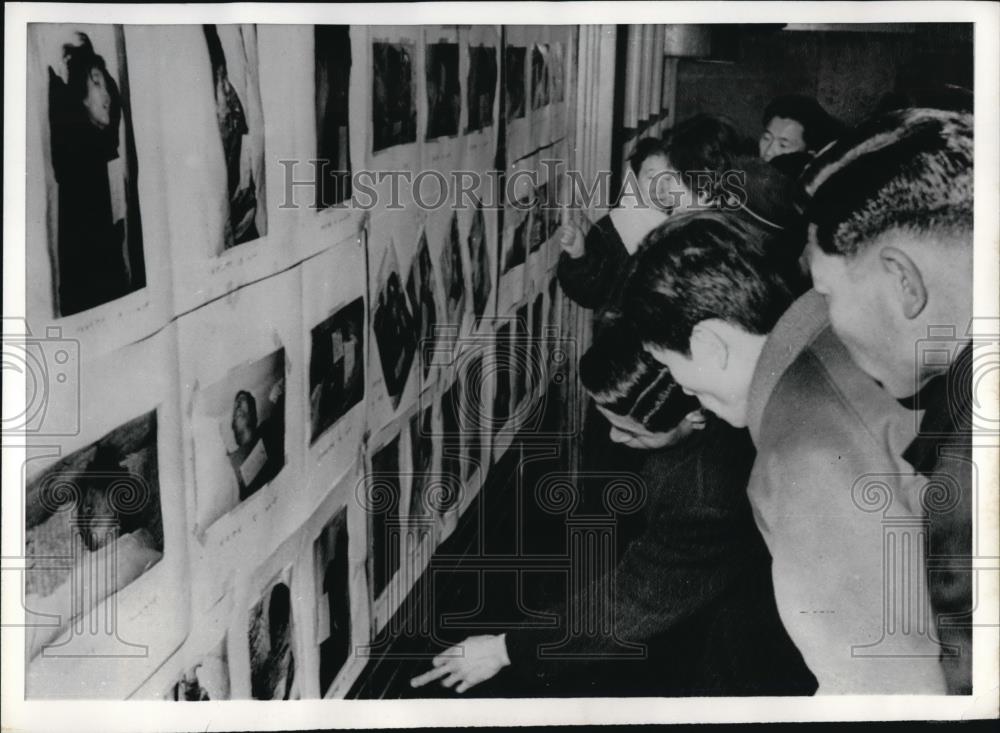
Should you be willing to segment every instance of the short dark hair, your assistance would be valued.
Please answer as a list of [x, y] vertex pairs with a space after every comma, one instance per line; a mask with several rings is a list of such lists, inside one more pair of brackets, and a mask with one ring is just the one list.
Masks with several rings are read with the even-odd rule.
[[630, 259], [622, 296], [621, 311], [644, 343], [684, 354], [690, 354], [690, 336], [695, 326], [705, 320], [717, 318], [733, 324], [750, 333], [763, 335], [769, 333], [779, 318], [806, 286], [796, 262], [781, 249], [771, 247], [770, 234], [733, 213], [706, 210], [672, 217], [648, 234], [636, 254]]
[[651, 432], [665, 432], [676, 427], [685, 416], [699, 407], [697, 399], [684, 394], [668, 370], [645, 351], [635, 331], [619, 318], [604, 324], [593, 343], [580, 359], [580, 381], [598, 405], [615, 414], [630, 418]]
[[637, 141], [635, 148], [629, 157], [629, 165], [634, 174], [638, 175], [644, 162], [648, 158], [657, 155], [661, 155], [667, 158], [667, 154], [661, 139], [650, 137], [646, 137]]
[[707, 114], [698, 114], [679, 123], [664, 134], [664, 146], [672, 168], [680, 173], [687, 188], [696, 193], [702, 193], [714, 199], [717, 191], [707, 178], [698, 176], [698, 172], [708, 172], [719, 175], [731, 169], [736, 157], [750, 153], [749, 142], [738, 131], [734, 124], [725, 117]]
[[794, 120], [803, 126], [803, 138], [809, 150], [818, 151], [835, 139], [843, 132], [843, 125], [825, 110], [816, 99], [810, 96], [798, 94], [790, 94], [777, 97], [766, 107], [762, 119], [762, 125], [766, 128], [775, 117]]
[[817, 244], [826, 253], [852, 257], [865, 249], [876, 237], [892, 229], [908, 229], [919, 232], [940, 231], [971, 232], [973, 221], [973, 117], [968, 113], [930, 109], [909, 109], [889, 112], [870, 119], [819, 156], [802, 176], [808, 200], [806, 218], [814, 226]]

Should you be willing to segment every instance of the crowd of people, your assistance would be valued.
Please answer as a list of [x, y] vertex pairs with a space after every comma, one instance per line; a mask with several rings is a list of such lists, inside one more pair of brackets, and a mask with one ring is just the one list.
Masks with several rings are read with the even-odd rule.
[[608, 643], [653, 643], [664, 652], [658, 671], [677, 695], [972, 694], [972, 420], [973, 119], [967, 95], [951, 95], [948, 104], [921, 107], [887, 98], [874, 115], [853, 128], [836, 122], [815, 100], [797, 95], [778, 98], [766, 109], [757, 147], [720, 116], [699, 115], [678, 124], [662, 138], [638, 141], [620, 203], [586, 233], [566, 229], [558, 276], [566, 296], [595, 311], [594, 342], [579, 364], [581, 380], [594, 401], [585, 426], [589, 467], [637, 472], [648, 488], [645, 529], [629, 544], [613, 572], [565, 602], [611, 624], [613, 635], [579, 635], [562, 642], [565, 631], [527, 628], [473, 637], [435, 657], [430, 670], [411, 681], [415, 688], [435, 680], [462, 693], [509, 667], [542, 683], [583, 659], [600, 660]]

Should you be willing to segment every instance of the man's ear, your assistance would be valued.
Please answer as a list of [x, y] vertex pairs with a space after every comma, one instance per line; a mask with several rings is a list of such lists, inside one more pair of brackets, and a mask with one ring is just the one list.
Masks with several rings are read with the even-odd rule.
[[899, 299], [904, 317], [910, 319], [917, 317], [923, 310], [927, 303], [927, 290], [922, 276], [919, 269], [912, 259], [902, 250], [895, 247], [888, 246], [882, 248], [879, 253], [879, 258], [883, 267], [893, 280], [895, 292]]
[[712, 321], [702, 321], [696, 325], [692, 331], [690, 342], [692, 360], [715, 367], [721, 371], [726, 369], [730, 359], [729, 345], [720, 330]]

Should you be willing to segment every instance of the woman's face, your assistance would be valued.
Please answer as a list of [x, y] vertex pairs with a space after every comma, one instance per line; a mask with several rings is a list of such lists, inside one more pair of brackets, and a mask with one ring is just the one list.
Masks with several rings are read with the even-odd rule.
[[105, 74], [97, 67], [90, 69], [87, 79], [87, 91], [83, 101], [84, 107], [92, 124], [99, 129], [104, 130], [111, 124], [111, 96], [106, 81]]
[[689, 209], [695, 205], [697, 198], [685, 183], [681, 174], [665, 155], [653, 155], [645, 160], [639, 172], [639, 188], [646, 200], [646, 203], [668, 214]]

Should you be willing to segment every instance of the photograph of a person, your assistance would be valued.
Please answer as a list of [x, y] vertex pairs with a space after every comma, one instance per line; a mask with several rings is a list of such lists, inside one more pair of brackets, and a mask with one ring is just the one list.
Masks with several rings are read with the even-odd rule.
[[471, 221], [468, 239], [469, 260], [472, 266], [472, 294], [473, 308], [477, 323], [484, 315], [492, 290], [492, 268], [487, 244], [485, 220], [481, 201], [477, 199], [475, 212]]
[[426, 139], [431, 140], [441, 137], [458, 135], [461, 111], [461, 93], [459, 77], [459, 43], [440, 42], [427, 44], [425, 51], [425, 65], [428, 114]]
[[292, 605], [292, 595], [288, 584], [283, 580], [277, 580], [270, 585], [250, 610], [248, 637], [250, 655], [251, 697], [256, 700], [289, 700], [298, 698], [296, 674], [295, 633]]
[[351, 604], [348, 547], [347, 511], [344, 507], [329, 521], [315, 541], [313, 548], [317, 606], [316, 611], [316, 642], [319, 648], [319, 689], [324, 697], [351, 653]]
[[376, 152], [397, 145], [415, 142], [417, 133], [416, 110], [416, 88], [413, 66], [415, 60], [414, 47], [409, 43], [374, 42], [372, 46], [373, 74], [372, 124], [373, 128], [373, 151]]
[[423, 379], [427, 378], [431, 364], [435, 343], [435, 330], [437, 323], [436, 284], [431, 255], [426, 235], [426, 231], [422, 231], [417, 248], [417, 252], [411, 267], [406, 286], [407, 295], [414, 308], [414, 314], [418, 336], [417, 349], [422, 367]]
[[[67, 630], [71, 623], [131, 583], [162, 560], [164, 549], [157, 448], [157, 414], [155, 410], [128, 421], [87, 446], [71, 453], [27, 480], [25, 499], [25, 553], [26, 561], [24, 606], [29, 612], [52, 615], [59, 623], [50, 625], [29, 625], [26, 629], [26, 661], [30, 661]], [[70, 562], [51, 563], [54, 557], [69, 558]], [[116, 572], [107, 573], [113, 562]]]
[[364, 300], [359, 297], [333, 314], [313, 328], [311, 332], [311, 352], [309, 372], [311, 439], [312, 443], [361, 400], [364, 392]]
[[526, 48], [519, 46], [506, 46], [505, 51], [505, 115], [508, 120], [524, 118], [525, 114], [525, 70]]
[[349, 89], [352, 61], [350, 27], [343, 25], [316, 25], [314, 33], [315, 67], [316, 129], [317, 133], [316, 158], [319, 162], [316, 166], [316, 208], [327, 208], [349, 200], [352, 195], [352, 182], [349, 137], [350, 122]]
[[418, 336], [417, 325], [412, 305], [399, 274], [399, 263], [394, 244], [391, 240], [385, 251], [378, 279], [379, 289], [374, 306], [372, 325], [381, 363], [386, 390], [392, 401], [394, 410], [398, 406], [409, 375], [416, 352]]
[[224, 378], [196, 393], [192, 429], [195, 458], [199, 526], [207, 526], [267, 485], [278, 476], [286, 462], [285, 427], [285, 349], [279, 349], [260, 359], [234, 367]]
[[48, 241], [56, 315], [69, 316], [109, 302], [145, 287], [146, 277], [138, 186], [138, 166], [133, 128], [126, 47], [122, 26], [75, 26], [63, 24], [32, 24], [28, 31], [45, 58], [48, 88], [31, 91], [48, 97], [48, 135], [43, 137], [52, 171], [46, 198], [57, 214], [49, 218]]
[[469, 45], [468, 49], [469, 55], [469, 69], [466, 90], [468, 113], [466, 132], [474, 132], [493, 125], [493, 108], [496, 92], [498, 73], [495, 47], [482, 45], [474, 46]]
[[548, 69], [548, 44], [536, 44], [532, 47], [531, 68], [532, 85], [531, 90], [531, 110], [538, 110], [550, 104], [550, 94], [549, 85], [550, 77]]
[[461, 327], [465, 310], [466, 296], [465, 291], [464, 270], [461, 250], [462, 246], [459, 233], [457, 215], [453, 212], [450, 223], [448, 238], [444, 244], [440, 260], [440, 269], [445, 296], [445, 312], [440, 324], [449, 326], [457, 331]]
[[409, 527], [416, 528], [416, 535], [421, 539], [431, 530], [432, 523], [428, 520], [431, 516], [431, 508], [428, 504], [429, 500], [427, 494], [428, 482], [433, 478], [431, 474], [433, 463], [434, 442], [433, 425], [433, 404], [427, 404], [421, 411], [413, 415], [410, 422], [410, 439], [412, 475], [411, 481], [409, 509], [407, 515]]
[[397, 434], [392, 440], [371, 456], [371, 473], [366, 480], [366, 504], [364, 508], [368, 518], [369, 536], [369, 576], [371, 580], [372, 600], [378, 600], [400, 566], [401, 521], [400, 512], [401, 492], [400, 469], [400, 438]]
[[222, 234], [223, 251], [267, 235], [267, 214], [264, 163], [264, 120], [260, 93], [256, 25], [203, 25], [211, 68], [216, 116], [226, 174], [228, 209]]
[[166, 699], [174, 701], [197, 701], [226, 700], [230, 699], [230, 680], [228, 662], [227, 640], [224, 636], [219, 644], [185, 672], [171, 689]]

